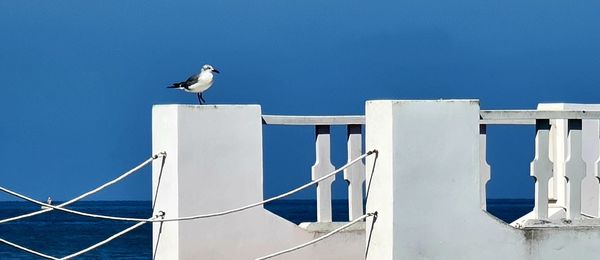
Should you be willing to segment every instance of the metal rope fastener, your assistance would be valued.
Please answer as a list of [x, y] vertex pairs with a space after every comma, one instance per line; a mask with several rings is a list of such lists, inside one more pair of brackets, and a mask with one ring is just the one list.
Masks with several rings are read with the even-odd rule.
[[273, 253], [262, 257], [254, 259], [256, 260], [263, 260], [291, 252], [302, 248], [316, 243], [333, 235], [351, 226], [360, 221], [369, 217], [377, 218], [377, 211], [365, 214], [361, 216], [346, 224], [320, 237], [315, 239], [299, 245], [288, 249]]
[[379, 152], [376, 150], [372, 150], [358, 157], [336, 170], [330, 173], [308, 183], [288, 192], [279, 195], [272, 198], [237, 208], [214, 213], [197, 215], [177, 218], [153, 219], [130, 218], [124, 217], [118, 217], [94, 214], [87, 213], [64, 208], [47, 204], [33, 199], [0, 186], [0, 191], [10, 194], [14, 196], [42, 206], [43, 206], [77, 215], [95, 218], [119, 221], [146, 222], [162, 222], [181, 221], [213, 217], [225, 215], [241, 211], [265, 204], [269, 202], [274, 201], [289, 196], [307, 188], [320, 182], [340, 172], [366, 157]]

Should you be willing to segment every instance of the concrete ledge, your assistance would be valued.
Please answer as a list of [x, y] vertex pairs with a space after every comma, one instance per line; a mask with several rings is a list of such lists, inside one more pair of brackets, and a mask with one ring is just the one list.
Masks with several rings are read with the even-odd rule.
[[527, 220], [519, 226], [517, 227], [523, 229], [548, 228], [571, 228], [575, 229], [580, 228], [584, 228], [588, 229], [593, 228], [600, 231], [600, 219], [594, 218], [590, 218], [571, 220], [563, 219], [557, 220], [539, 220], [531, 219]]
[[[327, 233], [332, 231], [350, 222], [304, 222], [298, 225], [303, 229], [309, 232], [320, 233]], [[339, 232], [348, 232], [365, 231], [365, 222], [358, 222]]]

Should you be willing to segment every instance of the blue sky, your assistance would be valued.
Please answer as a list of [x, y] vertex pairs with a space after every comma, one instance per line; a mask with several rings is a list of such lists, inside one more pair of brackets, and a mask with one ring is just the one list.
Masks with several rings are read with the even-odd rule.
[[[449, 1], [222, 1], [44, 1], [0, 1], [0, 141], [0, 184], [40, 199], [50, 195], [59, 200], [68, 199], [114, 177], [147, 158], [150, 153], [150, 115], [152, 104], [197, 102], [193, 95], [166, 89], [167, 84], [184, 79], [206, 63], [212, 64], [222, 72], [214, 86], [204, 95], [209, 103], [230, 104], [261, 104], [265, 114], [301, 114], [306, 115], [363, 114], [365, 99], [388, 99], [480, 98], [483, 109], [535, 108], [539, 102], [567, 102], [600, 103], [600, 34], [598, 29], [600, 4], [596, 1], [477, 1], [471, 0]], [[314, 160], [313, 129], [306, 127], [265, 127], [265, 195], [270, 196], [301, 184], [310, 178], [309, 170]], [[493, 168], [489, 197], [532, 197], [532, 182], [528, 174], [529, 161], [533, 158], [533, 128], [522, 127], [493, 127], [489, 129], [489, 161]], [[150, 173], [149, 169], [92, 199], [150, 199]], [[334, 162], [338, 167], [344, 163], [344, 129], [334, 129]], [[343, 182], [339, 181], [334, 188], [336, 198], [344, 198]], [[309, 191], [295, 198], [311, 197]], [[13, 199], [1, 195], [0, 200]]]

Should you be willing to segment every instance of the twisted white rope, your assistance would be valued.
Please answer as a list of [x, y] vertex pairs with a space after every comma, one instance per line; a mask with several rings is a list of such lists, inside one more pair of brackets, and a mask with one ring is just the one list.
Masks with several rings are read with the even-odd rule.
[[352, 221], [326, 234], [316, 239], [307, 242], [288, 249], [273, 253], [266, 256], [261, 257], [254, 259], [257, 260], [263, 260], [271, 258], [297, 250], [310, 245], [314, 244], [335, 234], [341, 231], [342, 230], [347, 228], [362, 220], [375, 215], [378, 213], [374, 212], [376, 213], [368, 213], [359, 217]]
[[61, 208], [76, 202], [100, 191], [120, 181], [125, 178], [134, 173], [154, 160], [161, 158], [166, 158], [166, 152], [161, 152], [154, 155], [142, 163], [123, 174], [116, 178], [98, 187], [79, 196], [68, 201], [53, 207], [48, 206], [44, 209], [30, 213], [1, 220], [0, 219], [0, 224], [9, 222], [33, 216], [48, 212], [53, 210], [56, 208]]
[[[313, 185], [336, 174], [352, 165], [362, 159], [378, 151], [374, 150], [366, 153], [349, 162], [340, 168], [330, 173], [286, 193], [271, 198], [266, 200], [238, 208], [220, 212], [179, 218], [163, 219], [165, 213], [161, 212], [156, 218], [141, 219], [137, 218], [124, 218], [93, 214], [62, 208], [99, 191], [123, 179], [155, 159], [166, 156], [164, 152], [153, 156], [133, 169], [113, 180], [93, 190], [83, 194], [76, 198], [56, 206], [40, 202], [0, 186], [0, 190], [12, 195], [42, 206], [49, 207], [46, 209], [0, 221], [0, 224], [19, 219], [44, 213], [53, 210], [58, 210], [78, 215], [96, 218], [125, 221], [137, 221], [138, 223], [98, 243], [80, 251], [64, 257], [60, 259], [69, 259], [83, 254], [101, 246], [149, 222], [160, 222], [190, 220], [195, 219], [219, 216], [233, 213], [265, 204], [269, 202], [289, 196]], [[348, 227], [365, 218], [373, 215], [372, 213], [368, 213], [337, 229], [319, 238], [301, 245], [260, 258], [258, 259], [266, 259], [289, 252], [293, 251], [317, 242], [330, 236]], [[11, 242], [0, 238], [0, 242], [4, 243], [32, 254], [49, 259], [59, 259], [33, 250], [32, 250]]]
[[0, 242], [1, 242], [16, 248], [38, 256], [48, 259], [53, 259], [55, 260], [59, 259], [61, 260], [65, 259], [69, 259], [81, 255], [97, 248], [125, 234], [147, 223], [148, 222], [139, 222], [134, 225], [130, 227], [115, 234], [108, 238], [89, 247], [77, 252], [61, 258], [58, 258], [41, 253], [34, 250], [30, 249], [0, 238]]
[[[160, 153], [153, 155], [145, 161], [118, 177], [92, 190], [59, 205], [19, 216], [6, 219], [0, 220], [0, 224], [25, 218], [41, 214], [55, 209], [56, 208], [60, 208], [76, 202], [82, 199], [98, 192], [118, 182], [134, 173], [151, 162], [159, 158], [165, 158], [167, 154], [164, 152], [160, 152]], [[115, 234], [108, 238], [85, 249], [73, 254], [64, 257], [60, 259], [67, 259], [75, 257], [88, 252], [97, 248], [147, 223], [148, 222], [140, 222], [120, 232]], [[49, 259], [59, 259], [55, 257], [47, 255], [0, 238], [0, 242], [32, 254]]]
[[225, 215], [241, 211], [258, 206], [286, 197], [305, 189], [326, 179], [338, 173], [351, 166], [355, 163], [372, 154], [377, 152], [377, 150], [373, 150], [364, 154], [349, 162], [340, 168], [330, 173], [297, 188], [288, 192], [279, 195], [266, 200], [265, 200], [252, 204], [234, 209], [208, 214], [168, 219], [160, 220], [160, 222], [177, 221], [190, 220], [195, 219], [206, 218]]
[[58, 259], [58, 258], [41, 253], [24, 247], [6, 240], [0, 238], [0, 242], [4, 243], [8, 245], [24, 251], [47, 259]]
[[[54, 207], [60, 208], [71, 204], [100, 191], [118, 182], [132, 174], [154, 160], [160, 158], [166, 158], [166, 152], [162, 152], [157, 154], [156, 154], [132, 169], [116, 178], [100, 186], [77, 197]], [[116, 234], [105, 240], [79, 252], [61, 259], [68, 259], [77, 256], [94, 249], [140, 226], [147, 222], [142, 222]], [[60, 259], [55, 257], [47, 255], [0, 238], [0, 242], [32, 254], [49, 259]], [[0, 224], [25, 218], [37, 215], [54, 210], [53, 206], [48, 208], [38, 211], [18, 216], [0, 220]]]
[[355, 163], [370, 155], [377, 152], [377, 150], [373, 150], [364, 154], [349, 162], [340, 168], [330, 173], [308, 183], [288, 192], [279, 195], [272, 198], [237, 208], [214, 213], [197, 215], [177, 218], [153, 219], [130, 218], [124, 217], [118, 217], [94, 214], [87, 213], [64, 208], [59, 207], [41, 202], [33, 199], [0, 186], [0, 191], [10, 194], [14, 196], [28, 201], [38, 205], [43, 206], [77, 215], [95, 218], [119, 221], [146, 222], [162, 222], [181, 221], [213, 217], [225, 215], [241, 211], [268, 203], [269, 202], [286, 197], [305, 189], [338, 173], [349, 167]]
[[[128, 228], [117, 233], [106, 239], [87, 248], [80, 251], [61, 258], [60, 257], [61, 260], [66, 259], [70, 259], [88, 252], [97, 248], [121, 236], [143, 225], [147, 223], [148, 222], [139, 222], [134, 225]], [[147, 220], [151, 220], [154, 218], [151, 218]]]
[[77, 215], [94, 218], [113, 220], [120, 221], [144, 222], [148, 222], [148, 219], [134, 218], [130, 218], [114, 217], [110, 216], [87, 213], [60, 207], [49, 204], [44, 203], [31, 198], [21, 194], [12, 191], [0, 186], [0, 191], [2, 191], [9, 194], [22, 199], [42, 206]]

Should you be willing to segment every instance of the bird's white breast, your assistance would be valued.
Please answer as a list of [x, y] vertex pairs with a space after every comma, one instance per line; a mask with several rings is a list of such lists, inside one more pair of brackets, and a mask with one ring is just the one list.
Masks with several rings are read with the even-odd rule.
[[213, 77], [212, 73], [203, 71], [199, 76], [198, 78], [198, 82], [190, 86], [188, 92], [198, 93], [203, 92], [210, 88], [213, 83]]

